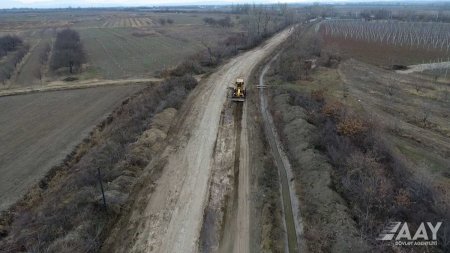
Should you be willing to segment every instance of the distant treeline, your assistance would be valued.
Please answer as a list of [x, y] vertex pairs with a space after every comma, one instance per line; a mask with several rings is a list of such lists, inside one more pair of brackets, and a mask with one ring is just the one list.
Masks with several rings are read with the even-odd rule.
[[231, 19], [229, 16], [225, 16], [227, 17], [220, 19], [216, 19], [209, 17], [207, 17], [203, 18], [204, 23], [209, 25], [225, 27], [232, 27], [233, 25], [232, 21], [231, 23]]
[[399, 8], [393, 8], [389, 6], [370, 7], [362, 6], [360, 8], [353, 6], [353, 9], [344, 9], [330, 5], [314, 5], [310, 6], [306, 6], [300, 10], [310, 18], [315, 18], [320, 17], [325, 18], [329, 17], [347, 19], [383, 20], [391, 20], [423, 22], [450, 22], [450, 11], [447, 6], [438, 7], [438, 6], [433, 7], [427, 6], [428, 11], [423, 11], [420, 6], [399, 9]]
[[70, 74], [80, 70], [82, 65], [86, 59], [82, 44], [78, 32], [70, 29], [65, 29], [58, 33], [54, 44], [50, 67], [53, 71], [63, 68], [68, 68]]

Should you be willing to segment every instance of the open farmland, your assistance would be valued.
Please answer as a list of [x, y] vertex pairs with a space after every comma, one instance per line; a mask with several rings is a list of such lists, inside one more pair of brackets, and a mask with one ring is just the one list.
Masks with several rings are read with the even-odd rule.
[[48, 42], [52, 43], [57, 32], [65, 28], [70, 28], [79, 32], [87, 60], [81, 72], [73, 74], [76, 78], [84, 80], [95, 79], [119, 79], [135, 77], [149, 77], [157, 75], [159, 71], [174, 67], [188, 57], [205, 50], [207, 46], [214, 46], [241, 30], [239, 20], [233, 20], [234, 26], [230, 28], [222, 28], [206, 25], [203, 21], [204, 17], [223, 18], [226, 14], [192, 13], [175, 13], [131, 12], [106, 10], [60, 11], [54, 11], [42, 11], [38, 13], [27, 12], [16, 15], [5, 13], [0, 14], [1, 35], [15, 34], [23, 38], [25, 42], [31, 46], [31, 50], [22, 63], [18, 66], [17, 73], [10, 81], [8, 87], [29, 86], [67, 78], [68, 73], [53, 73], [48, 70], [49, 61], [40, 62], [41, 52]]
[[183, 41], [162, 35], [156, 32], [145, 36], [134, 36], [132, 30], [119, 28], [90, 28], [80, 30], [80, 34], [85, 46], [88, 56], [90, 66], [88, 71], [95, 71], [101, 78], [112, 79], [134, 76], [152, 75], [155, 71], [164, 69], [166, 67], [172, 66], [201, 49], [200, 45], [191, 41]]
[[91, 129], [106, 116], [125, 98], [138, 91], [144, 86], [131, 86], [104, 87], [76, 90], [58, 91], [6, 97], [0, 97], [0, 108], [9, 108], [0, 112], [0, 124], [2, 128], [0, 136], [0, 165], [0, 172], [2, 176], [0, 180], [0, 210], [4, 209], [19, 199], [27, 190], [47, 173], [49, 169], [61, 162], [83, 138], [87, 136]]
[[450, 139], [450, 129], [448, 124], [450, 115], [449, 109], [450, 103], [450, 88], [445, 84], [433, 83], [421, 78], [394, 73], [355, 61], [349, 61], [342, 64], [339, 72], [342, 78], [354, 99], [359, 101], [360, 106], [391, 131], [392, 139], [402, 152], [413, 160], [419, 168], [424, 165], [431, 175], [435, 173], [444, 180], [449, 174]]
[[[80, 23], [78, 28], [88, 56], [88, 76], [94, 76], [107, 79], [124, 78], [131, 76], [143, 76], [154, 75], [163, 69], [173, 67], [187, 57], [206, 49], [202, 42], [213, 46], [234, 32], [238, 31], [238, 27], [230, 29], [220, 29], [207, 26], [202, 23], [202, 16], [193, 16], [189, 14], [156, 14], [151, 16], [137, 17], [107, 17], [105, 21], [99, 21], [98, 27], [83, 28]], [[159, 19], [171, 19], [175, 23], [163, 25], [159, 24]]]
[[369, 63], [381, 66], [402, 65], [410, 65], [446, 59], [450, 56], [450, 41], [448, 35], [449, 25], [438, 23], [422, 23], [389, 21], [332, 20], [321, 23], [319, 30], [325, 46], [330, 50], [349, 57], [353, 57]]

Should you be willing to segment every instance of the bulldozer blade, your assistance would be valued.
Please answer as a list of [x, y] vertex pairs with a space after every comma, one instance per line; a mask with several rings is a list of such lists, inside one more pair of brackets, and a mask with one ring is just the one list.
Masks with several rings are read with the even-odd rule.
[[245, 102], [245, 98], [231, 98], [231, 101], [236, 102]]

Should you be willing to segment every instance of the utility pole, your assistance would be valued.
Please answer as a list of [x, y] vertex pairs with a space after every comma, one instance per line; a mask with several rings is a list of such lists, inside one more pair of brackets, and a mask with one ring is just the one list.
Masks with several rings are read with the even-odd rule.
[[106, 205], [106, 201], [103, 187], [101, 175], [99, 166], [98, 168], [97, 166], [98, 175], [98, 179], [99, 181], [102, 194], [103, 202], [104, 209], [106, 210], [107, 206]]

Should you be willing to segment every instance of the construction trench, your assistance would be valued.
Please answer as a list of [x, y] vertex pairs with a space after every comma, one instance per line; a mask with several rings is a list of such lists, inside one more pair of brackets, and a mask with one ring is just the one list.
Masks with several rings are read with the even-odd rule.
[[293, 176], [290, 163], [282, 148], [281, 141], [274, 125], [272, 116], [269, 110], [267, 100], [267, 84], [264, 83], [264, 77], [273, 62], [278, 56], [278, 54], [272, 58], [270, 62], [265, 65], [259, 77], [259, 85], [260, 110], [263, 117], [264, 125], [265, 135], [270, 147], [273, 158], [277, 168], [280, 182], [281, 196], [283, 211], [285, 231], [287, 232], [286, 240], [288, 252], [294, 252], [305, 251], [305, 245], [300, 242], [303, 234], [303, 229], [300, 215], [298, 212], [299, 208], [297, 196], [294, 186], [292, 182]]
[[210, 195], [207, 206], [205, 208], [202, 229], [200, 235], [199, 252], [218, 252], [228, 252], [232, 251], [232, 231], [236, 229], [236, 212], [238, 205], [239, 184], [240, 146], [243, 103], [237, 103], [226, 101], [221, 114], [221, 121], [214, 149], [214, 161], [218, 163], [214, 166], [210, 181]]
[[[235, 236], [234, 231], [238, 230], [239, 222], [238, 216], [239, 204], [239, 195], [243, 193], [239, 187], [240, 171], [241, 138], [243, 110], [246, 103], [226, 101], [221, 114], [220, 124], [214, 149], [214, 165], [209, 188], [210, 194], [207, 205], [205, 208], [203, 222], [199, 242], [199, 252], [236, 252], [234, 244]], [[264, 125], [264, 134], [278, 172], [283, 218], [283, 227], [286, 232], [285, 241], [285, 252], [297, 252], [305, 246], [301, 244], [302, 228], [294, 186], [290, 183], [292, 176], [290, 164], [281, 146], [281, 142], [274, 126], [272, 117], [268, 108], [267, 97], [267, 86], [264, 82], [264, 77], [277, 55], [268, 63], [264, 67], [259, 76], [259, 82], [253, 92], [259, 96], [259, 107]]]

